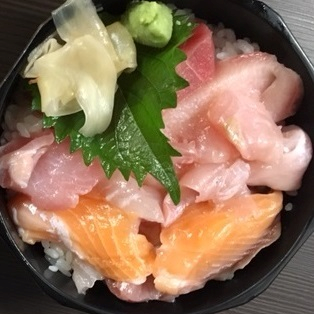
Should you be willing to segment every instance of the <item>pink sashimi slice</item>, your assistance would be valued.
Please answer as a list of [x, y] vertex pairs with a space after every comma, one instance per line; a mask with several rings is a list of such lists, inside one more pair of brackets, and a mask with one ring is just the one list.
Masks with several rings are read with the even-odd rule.
[[166, 192], [153, 178], [147, 178], [141, 188], [132, 176], [126, 181], [118, 170], [108, 179], [96, 158], [90, 166], [85, 165], [80, 151], [70, 153], [68, 140], [58, 144], [54, 142], [54, 137], [52, 131], [45, 131], [33, 139], [17, 138], [1, 148], [0, 152], [1, 186], [21, 192], [29, 196], [35, 205], [46, 210], [57, 210], [69, 208], [74, 208], [77, 204], [80, 196], [93, 191], [95, 197], [102, 197], [112, 204], [145, 220], [162, 223], [164, 219], [162, 209], [162, 202]]
[[300, 127], [293, 125], [283, 127], [284, 145], [283, 156], [280, 164], [272, 163], [252, 162], [250, 163], [251, 171], [250, 176], [248, 180], [248, 184], [254, 186], [268, 186], [273, 189], [285, 191], [295, 191], [300, 188], [303, 175], [309, 164], [312, 158], [312, 145], [309, 137]]
[[202, 163], [222, 163], [237, 159], [240, 155], [234, 145], [215, 128], [207, 123], [203, 128], [199, 126], [195, 131], [192, 138], [188, 133], [185, 140], [177, 142], [173, 141], [171, 143], [174, 148], [179, 152], [180, 152], [181, 156], [175, 158], [175, 164]]
[[187, 171], [180, 179], [181, 195], [181, 199], [179, 203], [174, 205], [168, 194], [164, 200], [163, 209], [165, 219], [164, 226], [168, 226], [177, 219], [184, 211], [186, 207], [194, 203], [197, 203], [205, 201], [211, 201], [218, 203], [233, 197], [251, 193], [250, 192], [246, 184], [250, 174], [250, 167], [247, 163], [240, 159], [239, 159], [232, 163], [212, 164], [196, 164]]
[[281, 121], [295, 114], [296, 111], [304, 92], [302, 80], [298, 74], [292, 70], [279, 63], [274, 55], [261, 52], [257, 52], [249, 54], [244, 54], [231, 59], [222, 61], [217, 63], [217, 77], [229, 76], [229, 88], [233, 86], [236, 90], [244, 88], [250, 95], [258, 94], [257, 95], [270, 113], [275, 122]]
[[243, 158], [250, 161], [257, 160], [278, 163], [281, 159], [283, 148], [283, 138], [280, 127], [274, 122], [270, 114], [262, 104], [257, 100], [240, 92], [236, 91], [225, 91], [214, 95], [208, 105], [208, 118], [211, 124], [215, 126], [238, 150]]
[[[209, 127], [224, 123], [230, 124], [220, 115], [209, 113], [209, 108], [217, 105], [216, 111], [223, 113], [228, 110], [233, 110], [230, 100], [238, 107], [243, 101], [245, 108], [241, 108], [242, 114], [246, 109], [245, 118], [239, 115], [232, 119], [232, 125], [240, 130], [246, 130], [245, 133], [250, 132], [246, 122], [263, 121], [259, 133], [265, 133], [267, 138], [252, 142], [248, 141], [256, 134], [246, 138], [247, 142], [241, 142], [241, 151], [243, 158], [251, 160], [256, 159], [262, 161], [272, 158], [270, 152], [266, 153], [266, 147], [271, 148], [274, 152], [273, 158], [277, 158], [282, 145], [280, 137], [280, 132], [275, 123], [292, 114], [295, 110], [298, 100], [301, 96], [303, 91], [299, 76], [276, 61], [276, 57], [270, 54], [257, 52], [228, 59], [223, 61], [217, 62], [215, 70], [214, 79], [204, 82], [190, 94], [180, 98], [176, 108], [167, 109], [163, 111], [163, 116], [165, 127], [163, 131], [173, 145], [179, 147], [187, 143], [193, 146], [192, 140], [206, 134], [204, 130]], [[286, 103], [287, 99], [284, 95], [288, 85], [293, 92], [293, 100]], [[277, 87], [276, 95], [272, 94], [273, 86]], [[221, 116], [224, 121], [216, 120]], [[277, 96], [273, 100], [270, 95]], [[269, 136], [275, 135], [271, 141]], [[232, 99], [235, 94], [237, 99]], [[259, 157], [260, 151], [264, 152]]]
[[22, 190], [27, 187], [34, 169], [42, 155], [45, 154], [49, 147], [54, 141], [54, 135], [50, 132], [44, 132], [41, 136], [33, 138], [16, 138], [1, 148], [0, 153], [0, 185], [5, 188], [9, 188], [18, 190]]
[[250, 194], [246, 184], [250, 171], [249, 164], [239, 159], [231, 164], [206, 164], [196, 165], [180, 179], [180, 185], [188, 188], [197, 192], [196, 202], [211, 201], [218, 203], [233, 197], [245, 194]]
[[141, 218], [150, 221], [162, 223], [164, 219], [161, 207], [165, 192], [164, 191], [148, 184], [153, 181], [152, 180], [144, 182], [144, 183], [140, 188], [135, 178], [131, 177], [126, 181], [119, 171], [115, 171], [111, 178], [109, 180], [101, 181], [97, 188], [108, 202], [126, 211], [136, 215]]
[[26, 188], [22, 192], [30, 196], [33, 203], [37, 206], [46, 210], [55, 210], [76, 207], [80, 195], [89, 193], [98, 182], [104, 178], [104, 172], [97, 160], [87, 167], [84, 162], [80, 151], [69, 154], [69, 142], [66, 140], [60, 144], [55, 143], [51, 145], [49, 149], [41, 158], [37, 163]]
[[151, 276], [147, 278], [146, 282], [140, 285], [137, 285], [125, 282], [117, 282], [112, 280], [106, 279], [105, 281], [109, 289], [114, 295], [123, 300], [129, 302], [145, 302], [151, 300], [160, 300], [169, 302], [173, 302], [176, 296], [169, 295], [162, 293], [155, 288], [154, 283], [154, 278]]

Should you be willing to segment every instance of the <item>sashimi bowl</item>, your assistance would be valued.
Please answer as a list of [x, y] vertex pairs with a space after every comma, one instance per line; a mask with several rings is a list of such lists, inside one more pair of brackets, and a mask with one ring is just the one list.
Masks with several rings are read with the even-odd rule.
[[[201, 274], [206, 279], [195, 284], [193, 289], [187, 285], [188, 280], [185, 276], [180, 283], [177, 277], [167, 276], [162, 280], [155, 262], [152, 271], [146, 275], [149, 279], [144, 283], [124, 282], [118, 275], [97, 277], [99, 268], [94, 265], [80, 264], [87, 273], [90, 266], [96, 271], [91, 273], [98, 279], [95, 284], [91, 279], [90, 289], [83, 287], [79, 293], [77, 287], [71, 277], [71, 269], [67, 269], [62, 272], [57, 272], [57, 265], [50, 262], [54, 259], [52, 252], [47, 258], [48, 252], [54, 250], [50, 241], [56, 240], [60, 242], [68, 231], [60, 231], [60, 225], [67, 222], [67, 214], [61, 214], [64, 210], [59, 208], [54, 218], [55, 223], [42, 230], [36, 226], [30, 231], [25, 229], [23, 223], [27, 221], [27, 217], [22, 215], [26, 207], [36, 220], [41, 215], [35, 216], [40, 207], [36, 201], [46, 199], [47, 209], [50, 204], [49, 196], [45, 195], [34, 196], [30, 194], [37, 190], [42, 190], [38, 186], [42, 181], [33, 184], [36, 188], [29, 188], [27, 184], [35, 180], [33, 174], [23, 177], [24, 173], [15, 180], [16, 174], [29, 160], [29, 155], [37, 160], [32, 164], [33, 170], [40, 166], [46, 155], [47, 147], [53, 145], [55, 152], [67, 143], [67, 138], [59, 144], [49, 142], [53, 134], [57, 137], [61, 136], [58, 130], [58, 120], [46, 118], [45, 122], [50, 128], [46, 128], [41, 139], [45, 138], [49, 143], [40, 144], [40, 152], [34, 157], [32, 151], [33, 145], [27, 159], [19, 158], [21, 152], [15, 152], [17, 146], [25, 148], [30, 142], [29, 130], [25, 130], [20, 127], [17, 131], [10, 123], [16, 123], [22, 113], [14, 107], [10, 114], [10, 120], [7, 116], [8, 109], [13, 102], [17, 101], [27, 93], [29, 103], [33, 102], [33, 109], [38, 110], [38, 102], [36, 106], [36, 97], [32, 100], [30, 95], [38, 95], [37, 89], [25, 87], [25, 78], [21, 78], [21, 73], [28, 73], [28, 79], [34, 83], [38, 76], [35, 72], [41, 67], [36, 65], [36, 61], [40, 59], [45, 52], [38, 50], [32, 65], [27, 67], [30, 53], [40, 44], [49, 38], [55, 38], [63, 45], [70, 39], [64, 35], [68, 29], [61, 24], [55, 23], [57, 18], [51, 19], [41, 25], [0, 87], [0, 97], [2, 132], [0, 155], [1, 192], [0, 223], [1, 235], [20, 260], [30, 271], [41, 288], [49, 295], [64, 305], [91, 313], [105, 314], [116, 313], [133, 313], [158, 314], [163, 312], [177, 314], [208, 313], [214, 313], [240, 305], [257, 296], [267, 288], [311, 234], [314, 230], [314, 209], [312, 197], [312, 184], [314, 177], [314, 166], [311, 160], [311, 142], [314, 143], [314, 130], [312, 126], [314, 117], [314, 68], [280, 16], [269, 7], [260, 1], [248, 0], [213, 0], [209, 1], [201, 0], [184, 0], [182, 1], [162, 1], [174, 12], [177, 19], [174, 23], [173, 29], [185, 26], [185, 30], [176, 32], [176, 38], [191, 29], [191, 34], [198, 34], [177, 44], [186, 54], [188, 62], [184, 63], [184, 58], [180, 59], [182, 63], [176, 68], [178, 73], [190, 84], [187, 88], [179, 79], [179, 84], [183, 89], [177, 92], [178, 106], [179, 110], [173, 123], [171, 110], [178, 110], [159, 106], [166, 112], [171, 112], [163, 115], [165, 126], [159, 125], [160, 129], [164, 127], [163, 134], [168, 136], [175, 149], [180, 152], [181, 157], [175, 153], [173, 159], [177, 166], [177, 173], [181, 187], [181, 206], [176, 206], [178, 200], [174, 189], [168, 188], [169, 193], [162, 194], [159, 181], [151, 177], [145, 179], [142, 188], [146, 186], [144, 201], [148, 200], [147, 195], [164, 195], [161, 204], [163, 204], [162, 218], [157, 214], [152, 218], [147, 212], [153, 201], [146, 206], [146, 210], [140, 218], [144, 221], [140, 236], [142, 241], [150, 241], [148, 248], [153, 247], [154, 254], [142, 264], [141, 269], [147, 268], [146, 263], [152, 259], [162, 261], [167, 252], [164, 246], [170, 232], [168, 246], [179, 237], [179, 233], [175, 233], [181, 226], [191, 222], [194, 218], [188, 213], [199, 211], [198, 207], [190, 203], [191, 198], [196, 202], [202, 203], [206, 200], [207, 207], [211, 205], [212, 212], [216, 213], [229, 203], [229, 198], [235, 200], [232, 204], [237, 203], [239, 198], [248, 198], [247, 194], [259, 195], [262, 199], [265, 195], [270, 195], [269, 207], [274, 207], [274, 200], [280, 200], [280, 212], [267, 226], [270, 236], [266, 236], [267, 240], [260, 241], [259, 248], [253, 247], [246, 247], [240, 258], [232, 262], [230, 266], [222, 265], [218, 271], [205, 275], [203, 270], [209, 262], [201, 265], [197, 270], [193, 269], [192, 273]], [[270, 154], [278, 152], [278, 146], [272, 145], [270, 153], [265, 147], [250, 151], [239, 144], [238, 135], [234, 133], [232, 121], [241, 121], [242, 111], [234, 111], [228, 107], [222, 107], [231, 104], [235, 107], [239, 101], [239, 93], [234, 94], [235, 90], [241, 91], [241, 102], [245, 102], [249, 99], [248, 111], [252, 114], [248, 119], [245, 115], [246, 125], [257, 124], [257, 131], [261, 130], [265, 126], [259, 121], [251, 123], [259, 115], [261, 110], [271, 111], [267, 106], [267, 102], [271, 101], [275, 106], [285, 101], [285, 106], [272, 113], [276, 128], [272, 136], [282, 135], [285, 140], [289, 139], [293, 131], [299, 131], [293, 133], [301, 136], [300, 142], [282, 146], [282, 154], [293, 155], [290, 159], [280, 162], [280, 171], [275, 166], [267, 167], [267, 159]], [[112, 171], [110, 180], [116, 180], [112, 188], [109, 184], [108, 178], [100, 184], [93, 183], [93, 188], [88, 197], [84, 198], [86, 191], [79, 193], [86, 204], [96, 202], [103, 202], [103, 193], [111, 194], [110, 202], [116, 205], [106, 205], [102, 210], [118, 211], [119, 204], [136, 202], [138, 197], [137, 193], [140, 188], [125, 181], [127, 174], [123, 179], [119, 171]], [[191, 99], [193, 87], [197, 94], [198, 100], [208, 96], [208, 107], [219, 102], [220, 111], [226, 112], [230, 109], [233, 113], [232, 119], [227, 121], [224, 127], [210, 119], [217, 115], [224, 120], [224, 113], [219, 113], [219, 109], [214, 109], [208, 113], [204, 119], [199, 115], [197, 116], [198, 122], [189, 130], [191, 119], [182, 123], [181, 118], [185, 120], [185, 113], [180, 116], [182, 108], [186, 102], [193, 108], [193, 104], [198, 102]], [[214, 195], [210, 194], [206, 199], [203, 192], [198, 191], [194, 183], [197, 176], [205, 170], [216, 169], [213, 171], [229, 171], [224, 186], [228, 180], [232, 183], [232, 187], [228, 193], [234, 193], [230, 196], [220, 196], [222, 189]], [[108, 20], [113, 19], [122, 14], [130, 2], [126, 0], [120, 1], [106, 0], [95, 2], [98, 14]], [[241, 204], [242, 212], [232, 209], [234, 205], [230, 205], [227, 216], [223, 216], [226, 221], [233, 215], [234, 220], [238, 223], [237, 227], [238, 237], [243, 236], [247, 227], [247, 233], [254, 233], [259, 227], [255, 227], [242, 226], [240, 221], [254, 218], [242, 218], [238, 221], [237, 217], [247, 210]], [[203, 153], [202, 157], [196, 156], [197, 143], [183, 148], [183, 144], [187, 142], [197, 125], [202, 127], [201, 133], [198, 153]], [[200, 158], [208, 158], [208, 151], [204, 155], [203, 146], [206, 136], [210, 136], [210, 145], [217, 151], [210, 156], [215, 159], [209, 167], [207, 159], [205, 167]], [[86, 172], [82, 171], [84, 184], [92, 180], [91, 178], [98, 164], [85, 155], [85, 161], [91, 162], [90, 168], [92, 172]], [[120, 85], [118, 91], [120, 99], [127, 95], [128, 89], [133, 90], [126, 85], [131, 84], [130, 80], [123, 80], [118, 81]], [[159, 53], [161, 47], [143, 48], [140, 43], [137, 49], [145, 56], [149, 55], [151, 50]], [[212, 193], [210, 182], [214, 180], [219, 187], [219, 180], [208, 173], [208, 179], [204, 181], [208, 193]], [[233, 142], [228, 147], [226, 152], [224, 144], [214, 144], [226, 136], [231, 136]], [[58, 16], [62, 19], [72, 19], [75, 12], [66, 9]], [[73, 151], [82, 149], [82, 137], [78, 136], [76, 141], [72, 141]], [[237, 170], [243, 164], [247, 165], [242, 172], [248, 173], [244, 185]], [[136, 221], [134, 211], [130, 215], [119, 211], [116, 222], [127, 214], [129, 221]], [[222, 158], [236, 153], [232, 162], [228, 161], [227, 165], [216, 167], [217, 164], [222, 164]], [[210, 48], [214, 55], [208, 57], [208, 64], [204, 64], [204, 54], [200, 57], [195, 51], [204, 51], [210, 55]], [[209, 121], [213, 124], [215, 132], [205, 133], [204, 121]], [[11, 130], [21, 134], [14, 143], [13, 138], [8, 140], [7, 133]], [[33, 134], [38, 133], [38, 115], [32, 120], [26, 120], [34, 124]], [[48, 166], [41, 166], [46, 177], [58, 171], [51, 170]], [[85, 205], [71, 214], [72, 220], [81, 212], [91, 205]], [[192, 54], [196, 59], [201, 58], [196, 62], [200, 65], [201, 71], [192, 67], [196, 65], [188, 57]], [[179, 142], [175, 137], [185, 129], [189, 131], [185, 133], [185, 140]], [[228, 242], [224, 242], [224, 248], [215, 248], [216, 239], [210, 241], [219, 254], [228, 246]], [[120, 189], [122, 185], [127, 187], [122, 195], [115, 196], [115, 188]], [[135, 182], [142, 174], [133, 169], [134, 175], [128, 179]], [[86, 132], [86, 138], [91, 137], [91, 130], [85, 127], [87, 123], [78, 131]], [[258, 176], [257, 169], [267, 169], [267, 178]], [[193, 249], [188, 248], [189, 243], [187, 239], [181, 250], [192, 253]], [[205, 215], [200, 220], [217, 222], [215, 217]], [[203, 40], [203, 34], [209, 31], [212, 37], [210, 42]], [[30, 242], [40, 239], [43, 233], [47, 236], [43, 244]], [[77, 240], [68, 235], [67, 241], [61, 245], [69, 245]], [[135, 95], [145, 98], [150, 89], [144, 90], [148, 85], [141, 92]], [[241, 76], [236, 79], [230, 77], [233, 68]], [[200, 234], [205, 232], [200, 221], [196, 225]], [[83, 160], [78, 152], [72, 152], [74, 157], [68, 158], [72, 160], [80, 158]], [[177, 217], [173, 218], [171, 210], [174, 206], [179, 213]], [[131, 253], [127, 252], [121, 252], [122, 258], [128, 259]], [[168, 267], [167, 271], [172, 272], [168, 269], [180, 268], [179, 263]], [[68, 201], [68, 195], [63, 194], [61, 204]], [[180, 131], [172, 131], [169, 125], [176, 125]], [[129, 142], [133, 142], [131, 135], [124, 144], [129, 147]], [[144, 63], [138, 62], [138, 66], [145, 72]], [[171, 86], [167, 83], [155, 86], [162, 88]], [[255, 89], [245, 86], [249, 82], [253, 82]], [[161, 98], [168, 92], [163, 90], [157, 96]], [[50, 214], [40, 221], [44, 226]], [[74, 63], [69, 58], [62, 66]], [[44, 93], [41, 94], [42, 108], [44, 108]], [[254, 141], [260, 135], [256, 134], [249, 137]], [[172, 51], [175, 60], [179, 49]], [[67, 171], [73, 174], [76, 170], [63, 170], [65, 175]], [[51, 182], [58, 180], [53, 176], [49, 178]], [[88, 69], [93, 67], [92, 62], [88, 62]], [[91, 240], [90, 246], [96, 246], [95, 241]], [[77, 24], [79, 32], [85, 29]], [[55, 217], [63, 217], [63, 220], [56, 221]], [[219, 137], [212, 137], [214, 133], [220, 133]], [[156, 140], [148, 136], [147, 142]], [[181, 20], [177, 17], [183, 16], [188, 20]], [[263, 113], [262, 119], [271, 115]], [[54, 48], [50, 44], [49, 49], [61, 49], [60, 47]], [[132, 75], [135, 79], [140, 78], [138, 74]], [[58, 231], [55, 234], [51, 231], [54, 227]], [[86, 65], [82, 61], [80, 71]], [[156, 192], [148, 192], [153, 188], [157, 188]], [[40, 85], [38, 80], [39, 91], [45, 84]], [[230, 177], [231, 173], [236, 173], [236, 177]], [[186, 238], [193, 237], [192, 231]], [[32, 236], [31, 240], [25, 241], [28, 236]], [[132, 148], [128, 148], [130, 154], [133, 154]], [[255, 212], [253, 215], [255, 220], [258, 215]], [[303, 175], [297, 174], [299, 168]], [[281, 190], [286, 192], [272, 192], [276, 190]], [[166, 153], [173, 150], [168, 147]], [[93, 233], [91, 224], [89, 233]], [[259, 102], [260, 107], [253, 107]], [[53, 213], [50, 208], [46, 213]], [[261, 107], [261, 101], [264, 109], [256, 109]], [[101, 229], [100, 223], [95, 227]], [[89, 141], [91, 146], [96, 142]], [[199, 158], [195, 161], [191, 162], [193, 158]], [[261, 204], [269, 203], [261, 200]], [[78, 261], [80, 254], [76, 252]], [[228, 271], [220, 271], [225, 267]], [[48, 130], [55, 128], [53, 133]], [[175, 254], [169, 255], [176, 259]], [[172, 38], [168, 44], [173, 44]], [[216, 93], [213, 98], [210, 93]], [[155, 119], [150, 123], [155, 125]], [[64, 249], [57, 247], [56, 251]], [[106, 71], [110, 71], [108, 64]], [[172, 97], [166, 99], [171, 102]], [[225, 198], [218, 201], [218, 197]], [[232, 228], [233, 221], [228, 228]], [[210, 253], [201, 253], [205, 256]], [[195, 110], [200, 110], [196, 105]], [[118, 157], [114, 162], [119, 162]], [[65, 251], [61, 254], [68, 255]], [[259, 98], [253, 95], [257, 93]], [[20, 184], [20, 188], [14, 188]], [[270, 215], [266, 215], [266, 221]], [[98, 46], [94, 45], [95, 51]], [[99, 59], [95, 56], [94, 61]], [[250, 89], [248, 94], [246, 88]], [[73, 167], [77, 170], [79, 166]], [[121, 168], [125, 171], [123, 164]], [[7, 144], [11, 139], [12, 143]], [[195, 50], [195, 45], [199, 45]], [[50, 92], [46, 90], [46, 95]], [[103, 142], [103, 147], [107, 147]], [[194, 162], [198, 164], [196, 168]], [[85, 44], [82, 40], [81, 45]], [[88, 224], [87, 220], [83, 223]], [[263, 184], [255, 182], [264, 182]], [[185, 201], [185, 207], [182, 205]], [[128, 248], [127, 244], [124, 248]]]

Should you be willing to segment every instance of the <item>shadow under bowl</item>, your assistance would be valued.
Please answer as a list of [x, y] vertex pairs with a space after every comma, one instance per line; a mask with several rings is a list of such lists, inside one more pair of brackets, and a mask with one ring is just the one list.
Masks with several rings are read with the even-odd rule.
[[[243, 304], [256, 296], [266, 289], [314, 230], [314, 204], [312, 183], [314, 179], [314, 166], [312, 161], [303, 179], [303, 184], [296, 197], [285, 196], [285, 203], [293, 203], [293, 211], [282, 211], [282, 234], [279, 240], [269, 247], [262, 250], [244, 270], [237, 271], [233, 280], [223, 282], [209, 281], [203, 289], [181, 296], [173, 303], [166, 303], [155, 301], [145, 303], [133, 304], [119, 300], [110, 293], [103, 283], [99, 283], [84, 296], [78, 294], [72, 280], [60, 274], [55, 274], [49, 278], [45, 275], [48, 264], [44, 257], [40, 246], [30, 246], [25, 244], [19, 239], [15, 227], [6, 211], [5, 190], [0, 190], [0, 230], [2, 236], [13, 250], [21, 261], [30, 270], [40, 287], [59, 302], [64, 305], [92, 313], [105, 314], [135, 314], [139, 313], [152, 314], [168, 313], [177, 314], [208, 314], [223, 310]], [[172, 3], [182, 8], [190, 8], [198, 17], [206, 20], [210, 23], [224, 22], [225, 26], [234, 29], [238, 37], [248, 37], [253, 41], [259, 43], [262, 50], [276, 55], [279, 61], [299, 73], [303, 80], [305, 89], [305, 96], [298, 112], [289, 122], [299, 125], [307, 132], [314, 144], [314, 128], [312, 127], [314, 119], [314, 72], [313, 67], [279, 15], [266, 5], [261, 2], [252, 0], [180, 0], [164, 2]], [[48, 20], [38, 30], [11, 71], [4, 80], [0, 88], [0, 113], [2, 119], [12, 93], [16, 87], [20, 72], [30, 51], [47, 37], [52, 34], [55, 30], [52, 20]], [[122, 10], [128, 1], [107, 0], [102, 3], [104, 10], [114, 13]]]

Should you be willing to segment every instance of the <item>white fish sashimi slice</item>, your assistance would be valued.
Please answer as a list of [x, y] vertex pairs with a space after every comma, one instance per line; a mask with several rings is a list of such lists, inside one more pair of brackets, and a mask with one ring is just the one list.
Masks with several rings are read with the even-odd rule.
[[312, 158], [312, 146], [310, 138], [302, 129], [294, 125], [283, 127], [284, 147], [280, 164], [274, 163], [250, 162], [251, 172], [248, 181], [248, 185], [257, 186], [268, 186], [274, 189], [285, 191], [295, 191], [299, 189], [301, 185], [302, 178]]
[[250, 166], [245, 162], [240, 159], [231, 164], [205, 164], [197, 165], [183, 176], [180, 181], [180, 185], [193, 190], [197, 192], [196, 202], [201, 202], [211, 200], [217, 203], [228, 199], [235, 196], [249, 193], [246, 183], [248, 179], [250, 171]]
[[164, 195], [163, 191], [144, 183], [140, 188], [135, 178], [131, 177], [126, 181], [120, 172], [116, 171], [108, 181], [107, 183], [102, 184], [101, 190], [107, 201], [116, 206], [139, 217], [148, 221], [163, 222], [164, 219], [161, 206]]
[[196, 202], [211, 201], [218, 203], [233, 197], [251, 193], [250, 192], [246, 184], [250, 174], [250, 166], [245, 162], [239, 159], [232, 163], [214, 164], [199, 164], [187, 170], [180, 180], [181, 192], [181, 200], [176, 206], [170, 199], [169, 195], [166, 196], [163, 203], [163, 211], [165, 218], [164, 226], [168, 226], [177, 219], [184, 211], [186, 207]]
[[125, 282], [117, 282], [112, 280], [106, 279], [105, 281], [110, 291], [120, 299], [124, 300], [128, 302], [145, 302], [151, 300], [160, 300], [170, 302], [174, 302], [175, 296], [164, 294], [160, 292], [155, 288], [152, 275], [147, 278], [146, 282], [140, 285], [137, 285]]
[[85, 294], [87, 290], [93, 287], [96, 281], [104, 279], [102, 275], [89, 264], [88, 263], [83, 261], [77, 257], [76, 256], [73, 260], [72, 265], [73, 271], [72, 278], [74, 282], [79, 294]]
[[33, 139], [17, 139], [13, 140], [5, 146], [3, 146], [0, 152], [0, 171], [1, 177], [0, 182], [2, 187], [9, 188], [13, 188], [21, 191], [27, 187], [33, 172], [40, 158], [45, 154], [49, 147], [54, 141], [54, 135], [50, 132], [44, 134]]
[[281, 131], [281, 127], [277, 126], [270, 114], [259, 100], [245, 93], [245, 90], [237, 91], [231, 90], [215, 94], [209, 103], [208, 108], [208, 118], [211, 124], [215, 126], [237, 149], [240, 153], [243, 159], [251, 161], [256, 160], [267, 162], [279, 163], [282, 155], [283, 147], [283, 137]]

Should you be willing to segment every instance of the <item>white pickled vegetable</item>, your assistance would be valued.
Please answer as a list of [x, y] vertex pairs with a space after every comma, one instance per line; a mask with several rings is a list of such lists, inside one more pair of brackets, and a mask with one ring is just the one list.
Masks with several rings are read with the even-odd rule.
[[[82, 109], [85, 114], [85, 123], [80, 132], [86, 136], [92, 136], [103, 131], [109, 126], [112, 115], [117, 76], [116, 70], [112, 60], [102, 44], [89, 34], [76, 39], [54, 52], [46, 55], [38, 59], [34, 67], [40, 75], [37, 79], [37, 83], [41, 94], [42, 102], [42, 111], [49, 116], [57, 116], [64, 115], [75, 112]], [[92, 50], [92, 59], [90, 56]]]
[[117, 76], [125, 69], [133, 69], [137, 66], [135, 45], [131, 36], [123, 25], [117, 22], [106, 28], [98, 16], [96, 9], [91, 0], [69, 0], [52, 14], [58, 35], [65, 41], [64, 46], [59, 45], [55, 39], [51, 39], [37, 48], [30, 54], [24, 76], [28, 78], [34, 78], [38, 85], [41, 97], [41, 110], [48, 116], [61, 116], [71, 114], [83, 110], [85, 115], [85, 124], [79, 131], [85, 136], [93, 136], [106, 130], [111, 121], [114, 103], [114, 97], [117, 86]]
[[118, 58], [111, 41], [107, 30], [97, 13], [96, 9], [91, 0], [67, 0], [64, 4], [54, 11], [52, 13], [53, 20], [59, 35], [65, 42], [70, 42], [75, 39], [88, 34], [94, 37], [102, 43], [115, 63], [118, 63]]
[[35, 61], [44, 55], [49, 54], [47, 53], [53, 52], [61, 48], [62, 47], [57, 41], [55, 38], [49, 38], [33, 50], [30, 54], [27, 59], [28, 63], [24, 71], [24, 77], [29, 78], [31, 78], [36, 77], [36, 73], [33, 69], [33, 68]]
[[128, 30], [119, 21], [107, 26], [108, 33], [114, 46], [114, 47], [119, 59], [118, 70], [119, 72], [125, 69], [134, 70], [137, 66], [137, 62], [136, 47], [132, 37]]

